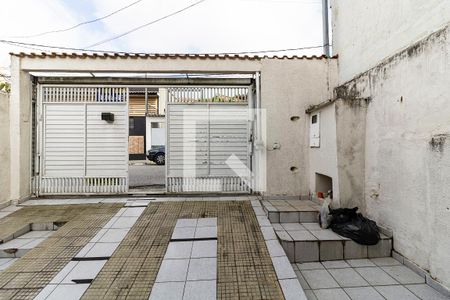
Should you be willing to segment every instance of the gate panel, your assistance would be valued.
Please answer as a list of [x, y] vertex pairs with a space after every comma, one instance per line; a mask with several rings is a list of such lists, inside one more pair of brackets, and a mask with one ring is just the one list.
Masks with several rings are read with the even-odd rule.
[[192, 88], [169, 88], [168, 114], [167, 121], [168, 138], [166, 158], [167, 170], [167, 192], [249, 192], [251, 179], [250, 170], [250, 126], [248, 104], [249, 87], [194, 87]]
[[40, 173], [37, 179], [37, 194], [74, 194], [97, 193], [113, 193], [126, 192], [128, 188], [128, 155], [127, 151], [128, 139], [128, 88], [114, 87], [44, 86], [41, 94], [40, 103], [43, 113], [41, 119], [42, 123]]

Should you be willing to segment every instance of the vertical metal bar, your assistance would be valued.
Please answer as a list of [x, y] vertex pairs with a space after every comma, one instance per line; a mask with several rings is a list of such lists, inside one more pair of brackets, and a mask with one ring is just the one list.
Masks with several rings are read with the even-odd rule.
[[148, 108], [148, 90], [149, 89], [145, 88], [145, 116], [148, 116], [149, 113]]
[[330, 57], [330, 45], [329, 26], [329, 16], [328, 12], [329, 6], [329, 0], [322, 0], [323, 18], [323, 42], [324, 54], [328, 57]]

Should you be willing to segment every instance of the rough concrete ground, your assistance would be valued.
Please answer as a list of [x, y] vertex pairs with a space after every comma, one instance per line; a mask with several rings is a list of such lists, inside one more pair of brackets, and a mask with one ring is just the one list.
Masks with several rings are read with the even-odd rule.
[[139, 165], [135, 164], [129, 166], [129, 183], [130, 187], [155, 186], [161, 186], [165, 185], [165, 166], [163, 165], [161, 166], [153, 164], [149, 164]]

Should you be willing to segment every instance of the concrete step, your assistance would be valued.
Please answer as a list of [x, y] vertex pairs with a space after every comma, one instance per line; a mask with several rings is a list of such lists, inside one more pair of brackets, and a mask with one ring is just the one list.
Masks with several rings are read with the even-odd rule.
[[351, 259], [374, 258], [391, 256], [392, 248], [392, 237], [380, 233], [381, 239], [377, 245], [368, 246], [359, 244], [347, 238], [341, 236], [335, 233], [330, 229], [321, 229], [317, 223], [281, 223], [277, 224], [272, 224], [277, 237], [280, 242], [290, 261], [294, 263], [315, 262], [333, 260]]
[[262, 207], [271, 223], [307, 223], [315, 223], [319, 221], [319, 216], [320, 206], [314, 202], [309, 200], [261, 200]]

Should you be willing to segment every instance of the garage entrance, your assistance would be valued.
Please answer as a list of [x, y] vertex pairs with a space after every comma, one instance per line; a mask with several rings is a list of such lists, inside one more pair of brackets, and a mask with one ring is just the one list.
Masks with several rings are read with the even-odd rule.
[[[189, 192], [240, 193], [250, 193], [254, 179], [251, 174], [253, 143], [253, 85], [229, 86], [111, 86], [40, 84], [37, 91], [38, 95], [36, 114], [37, 123], [36, 130], [35, 171], [32, 181], [33, 194], [39, 195], [84, 194], [112, 194], [132, 192], [152, 191], [155, 187], [141, 181], [155, 181], [151, 174], [141, 174], [140, 169], [147, 170], [149, 165], [163, 170], [163, 180], [158, 187], [158, 192], [181, 193]], [[143, 118], [136, 112], [129, 114], [141, 106], [131, 105], [130, 95], [142, 88], [145, 92], [148, 88], [157, 91], [158, 99], [164, 99], [163, 104], [158, 100], [156, 113], [146, 113]], [[164, 162], [159, 164], [149, 158], [153, 148], [164, 154]], [[131, 160], [145, 161], [144, 165], [138, 164], [128, 166]], [[130, 169], [137, 170], [135, 176], [131, 176]]]
[[180, 87], [168, 89], [168, 132], [167, 145], [168, 149], [167, 158], [167, 192], [250, 192], [251, 179], [252, 129], [252, 115], [249, 109], [251, 87]]
[[35, 194], [74, 194], [97, 193], [122, 193], [128, 191], [128, 103], [129, 95], [128, 88], [113, 86], [45, 86], [40, 87], [38, 102], [38, 118], [39, 122], [37, 156], [39, 172], [35, 178]]

